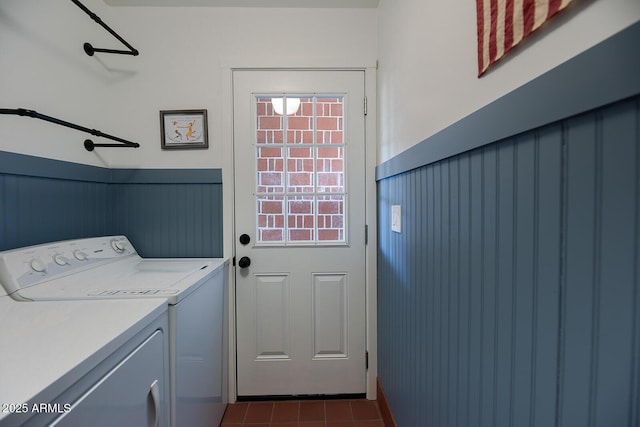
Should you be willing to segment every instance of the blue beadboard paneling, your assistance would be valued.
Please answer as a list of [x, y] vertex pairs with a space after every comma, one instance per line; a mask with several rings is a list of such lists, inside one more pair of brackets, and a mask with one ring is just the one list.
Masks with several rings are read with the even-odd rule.
[[0, 174], [0, 211], [3, 215], [0, 219], [0, 250], [4, 250], [54, 241], [108, 234], [111, 228], [110, 218], [108, 214], [109, 198], [108, 184], [102, 183]]
[[126, 234], [143, 257], [222, 257], [222, 185], [204, 183], [202, 184], [114, 184], [113, 189], [114, 202], [112, 211], [114, 226], [114, 234]]
[[110, 169], [110, 183], [129, 184], [199, 184], [203, 183], [212, 184], [222, 184], [222, 169]]
[[561, 245], [562, 227], [562, 185], [558, 184], [562, 182], [562, 127], [558, 125], [547, 127], [537, 132], [536, 151], [536, 169], [537, 179], [534, 204], [536, 205], [534, 263], [533, 323], [535, 327], [532, 338], [534, 345], [534, 354], [531, 398], [532, 412], [531, 425], [539, 427], [551, 426], [555, 423], [557, 395], [558, 350], [558, 334], [550, 331], [557, 331], [561, 328], [560, 321]]
[[566, 256], [564, 286], [562, 357], [563, 373], [560, 384], [561, 400], [558, 425], [565, 426], [579, 425], [600, 426], [616, 425], [625, 426], [637, 426], [638, 396], [638, 319], [639, 199], [639, 105], [631, 101], [594, 114], [574, 119], [569, 123], [567, 132], [566, 229]]
[[143, 257], [222, 257], [222, 186], [220, 169], [114, 170], [0, 151], [0, 251], [53, 241], [114, 234], [125, 234]]
[[110, 169], [51, 159], [8, 152], [0, 151], [0, 173], [8, 175], [26, 176], [77, 181], [98, 182], [105, 183], [109, 182]]
[[[640, 323], [640, 98], [636, 97], [378, 181], [378, 319], [379, 377], [399, 426], [558, 427], [581, 426], [638, 426]], [[390, 205], [402, 205], [402, 234], [390, 231]]]

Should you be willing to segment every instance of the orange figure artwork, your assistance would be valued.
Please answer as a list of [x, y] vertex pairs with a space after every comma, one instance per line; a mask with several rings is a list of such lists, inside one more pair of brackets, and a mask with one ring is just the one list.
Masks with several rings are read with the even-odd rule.
[[175, 127], [175, 132], [181, 142], [183, 140], [183, 134], [177, 129], [187, 129], [186, 133], [184, 136], [186, 136], [186, 140], [188, 141], [195, 138], [193, 128], [195, 124], [195, 121], [188, 122], [186, 126], [182, 125], [180, 125], [178, 121], [173, 121], [174, 129]]

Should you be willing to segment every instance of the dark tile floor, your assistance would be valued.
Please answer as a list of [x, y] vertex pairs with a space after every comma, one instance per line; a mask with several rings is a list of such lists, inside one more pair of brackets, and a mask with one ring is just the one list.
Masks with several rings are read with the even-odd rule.
[[376, 402], [363, 399], [355, 400], [322, 400], [259, 402], [243, 402], [228, 405], [221, 427], [358, 427], [385, 427]]

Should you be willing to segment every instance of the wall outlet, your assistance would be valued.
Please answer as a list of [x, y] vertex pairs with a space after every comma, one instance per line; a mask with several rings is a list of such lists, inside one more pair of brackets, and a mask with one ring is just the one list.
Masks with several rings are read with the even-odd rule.
[[402, 220], [401, 213], [401, 206], [399, 205], [392, 205], [391, 208], [391, 227], [392, 231], [399, 233], [401, 233], [401, 218]]

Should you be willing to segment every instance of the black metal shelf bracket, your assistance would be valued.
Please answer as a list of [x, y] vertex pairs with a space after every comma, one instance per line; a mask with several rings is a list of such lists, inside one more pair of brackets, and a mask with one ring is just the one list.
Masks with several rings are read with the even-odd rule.
[[86, 54], [92, 57], [95, 52], [129, 55], [138, 56], [140, 52], [132, 46], [113, 30], [108, 25], [102, 21], [100, 17], [98, 16], [77, 0], [70, 0], [75, 4], [97, 23], [103, 27], [107, 31], [116, 38], [130, 50], [122, 50], [98, 48], [93, 47], [90, 43], [84, 43], [83, 47]]
[[110, 144], [94, 143], [90, 139], [84, 140], [84, 146], [87, 151], [93, 151], [94, 147], [119, 147], [138, 148], [140, 144], [107, 134], [95, 129], [87, 128], [79, 125], [55, 118], [41, 114], [33, 110], [29, 110], [21, 108], [15, 109], [4, 109], [0, 108], [0, 114], [24, 116], [35, 118], [70, 128], [91, 134], [92, 135], [109, 139], [119, 142], [119, 144]]

